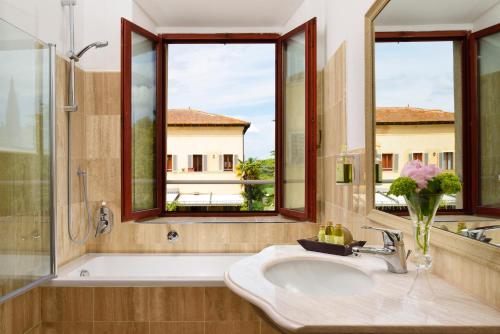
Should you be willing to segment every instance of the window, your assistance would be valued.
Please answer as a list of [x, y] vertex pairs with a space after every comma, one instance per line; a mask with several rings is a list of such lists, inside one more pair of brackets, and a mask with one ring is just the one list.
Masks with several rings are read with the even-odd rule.
[[[280, 214], [301, 220], [315, 220], [316, 124], [316, 25], [315, 18], [283, 36], [276, 34], [165, 34], [157, 36], [123, 19], [122, 26], [123, 156], [122, 170], [123, 196], [122, 215], [124, 221], [161, 215], [193, 215], [204, 216], [214, 214], [235, 215]], [[224, 60], [219, 71], [213, 71], [215, 60]], [[234, 101], [241, 101], [236, 109]], [[140, 77], [143, 71], [148, 76]], [[133, 147], [134, 139], [139, 143]]]
[[233, 171], [233, 160], [234, 158], [232, 154], [224, 154], [223, 159], [224, 167], [224, 171]]
[[424, 157], [423, 153], [417, 152], [419, 153], [412, 153], [411, 158], [411, 160], [417, 160], [423, 162], [424, 162]]
[[[376, 185], [375, 206], [380, 210], [401, 213], [407, 212], [404, 200], [388, 194], [391, 183], [398, 176], [405, 163], [414, 160], [418, 160], [425, 164], [433, 164], [456, 174], [463, 179], [468, 174], [467, 161], [455, 161], [453, 156], [466, 156], [468, 141], [464, 133], [468, 118], [467, 85], [463, 84], [466, 75], [467, 49], [467, 32], [461, 30], [455, 32], [412, 32], [411, 34], [399, 32], [376, 32], [375, 48], [376, 140], [377, 151], [393, 152], [392, 159], [382, 156], [382, 182]], [[454, 196], [445, 196], [443, 210], [466, 210], [468, 203], [464, 201], [464, 196], [467, 192], [468, 183], [464, 182], [464, 191]], [[401, 166], [396, 167], [398, 158], [403, 157]]]
[[201, 155], [192, 155], [192, 166], [191, 168], [193, 172], [202, 172], [203, 170], [203, 156]]
[[441, 152], [441, 157], [440, 168], [444, 169], [445, 170], [453, 170], [454, 168], [454, 156], [453, 152], [443, 152], [442, 154]]
[[171, 154], [170, 154], [168, 155], [167, 156], [167, 172], [172, 172], [173, 170], [173, 158]]
[[393, 154], [383, 153], [382, 156], [382, 167], [384, 171], [392, 171], [393, 169]]
[[496, 216], [500, 216], [500, 144], [498, 132], [500, 125], [499, 111], [500, 99], [499, 83], [500, 77], [500, 24], [473, 33], [471, 40], [471, 57], [472, 115], [471, 119], [473, 132], [472, 136], [471, 161], [472, 166], [471, 180], [473, 180], [472, 203], [474, 213]]

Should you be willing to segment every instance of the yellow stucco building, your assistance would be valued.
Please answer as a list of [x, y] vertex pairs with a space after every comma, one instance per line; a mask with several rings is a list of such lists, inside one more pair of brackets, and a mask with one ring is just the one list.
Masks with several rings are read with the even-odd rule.
[[244, 200], [241, 194], [242, 188], [241, 184], [227, 184], [205, 183], [213, 181], [222, 182], [240, 180], [236, 168], [239, 160], [244, 160], [244, 136], [250, 126], [250, 122], [226, 116], [208, 113], [192, 109], [169, 109], [167, 115], [167, 203], [175, 202], [178, 208], [189, 207], [190, 211], [196, 210], [196, 207], [212, 210], [238, 210]]
[[[378, 107], [376, 115], [376, 136], [377, 158], [382, 168], [382, 183], [377, 186], [377, 193], [381, 195], [386, 194], [392, 181], [399, 176], [406, 163], [412, 160], [419, 160], [426, 164], [433, 164], [444, 170], [455, 172], [457, 168], [456, 161], [456, 140], [455, 113], [445, 111], [407, 107]], [[386, 199], [379, 195], [378, 205], [383, 202], [389, 206], [390, 198]]]

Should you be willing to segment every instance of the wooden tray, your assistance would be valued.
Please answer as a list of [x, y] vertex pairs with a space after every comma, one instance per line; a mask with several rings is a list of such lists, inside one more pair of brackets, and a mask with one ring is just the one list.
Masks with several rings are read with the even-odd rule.
[[352, 254], [352, 247], [358, 246], [359, 247], [363, 247], [367, 241], [353, 241], [349, 244], [345, 245], [339, 245], [322, 242], [317, 241], [317, 237], [312, 238], [304, 239], [297, 240], [300, 245], [305, 249], [309, 251], [319, 252], [334, 255], [347, 256]]

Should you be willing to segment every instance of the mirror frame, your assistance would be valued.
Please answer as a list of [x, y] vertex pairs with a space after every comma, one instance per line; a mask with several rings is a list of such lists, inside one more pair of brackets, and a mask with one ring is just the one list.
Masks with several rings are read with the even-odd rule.
[[[374, 204], [374, 200], [375, 186], [374, 181], [375, 137], [376, 133], [375, 128], [375, 82], [374, 59], [375, 31], [373, 23], [376, 18], [391, 0], [376, 0], [365, 15], [365, 151], [366, 157], [365, 161], [366, 185], [366, 216], [371, 222], [391, 228], [400, 230], [409, 235], [412, 235], [412, 228], [407, 219], [375, 209]], [[466, 257], [476, 262], [498, 271], [500, 271], [500, 247], [496, 247], [489, 245], [446, 231], [434, 227], [431, 242], [431, 246], [444, 249]]]

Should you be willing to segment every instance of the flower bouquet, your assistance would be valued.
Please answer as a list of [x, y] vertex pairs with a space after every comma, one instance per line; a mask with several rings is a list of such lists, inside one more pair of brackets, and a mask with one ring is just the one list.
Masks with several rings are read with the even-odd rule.
[[461, 191], [462, 185], [459, 179], [456, 175], [449, 172], [444, 172], [435, 165], [425, 165], [417, 159], [406, 164], [401, 173], [401, 177], [394, 180], [390, 187], [389, 194], [397, 196], [404, 196], [414, 227], [414, 253], [413, 257], [418, 270], [422, 269], [426, 270], [430, 268], [432, 263], [432, 258], [430, 254], [430, 235], [435, 216], [444, 194], [453, 195]]

